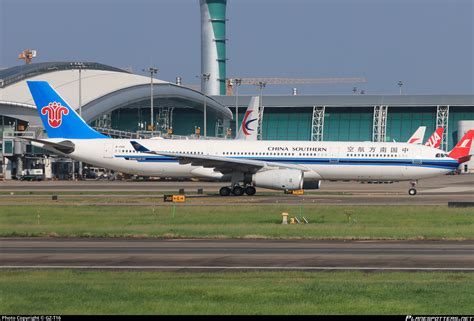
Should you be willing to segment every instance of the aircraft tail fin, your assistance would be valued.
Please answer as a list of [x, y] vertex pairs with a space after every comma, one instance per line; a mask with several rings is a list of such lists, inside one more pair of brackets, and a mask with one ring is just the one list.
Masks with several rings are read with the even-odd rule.
[[259, 96], [255, 96], [250, 98], [251, 99], [243, 118], [239, 131], [236, 137], [237, 140], [249, 140], [253, 141], [257, 140], [258, 129], [259, 119]]
[[444, 130], [444, 128], [442, 127], [438, 127], [434, 133], [430, 136], [428, 140], [425, 144], [425, 146], [427, 146], [435, 148], [439, 148], [441, 145], [442, 137]]
[[472, 144], [472, 142], [474, 138], [474, 130], [469, 130], [459, 141], [455, 147], [449, 152], [449, 157], [458, 160], [459, 163], [467, 162], [470, 158], [470, 152]]
[[46, 81], [27, 81], [28, 86], [37, 108], [38, 112], [49, 138], [85, 139], [108, 138], [91, 128], [69, 105]]
[[420, 126], [410, 138], [407, 142], [407, 143], [414, 144], [422, 144], [424, 137], [426, 129], [426, 126]]

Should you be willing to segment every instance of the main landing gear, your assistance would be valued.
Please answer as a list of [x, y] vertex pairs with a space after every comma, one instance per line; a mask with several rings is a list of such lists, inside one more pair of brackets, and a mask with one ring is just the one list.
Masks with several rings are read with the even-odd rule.
[[222, 196], [228, 196], [230, 195], [241, 196], [244, 194], [251, 196], [255, 194], [256, 190], [254, 186], [250, 185], [243, 187], [239, 185], [233, 185], [235, 186], [227, 187], [228, 186], [223, 187], [219, 190], [219, 194]]
[[416, 181], [412, 181], [411, 183], [410, 181], [411, 186], [408, 191], [408, 194], [412, 196], [416, 195], [417, 193], [416, 187], [415, 189], [417, 183]]

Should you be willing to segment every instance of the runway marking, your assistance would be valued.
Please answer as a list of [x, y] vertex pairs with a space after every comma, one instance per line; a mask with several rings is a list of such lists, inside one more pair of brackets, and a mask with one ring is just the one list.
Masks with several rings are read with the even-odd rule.
[[149, 270], [153, 269], [160, 270], [239, 270], [312, 270], [316, 271], [329, 270], [341, 270], [346, 271], [350, 270], [371, 271], [379, 270], [386, 271], [467, 271], [474, 271], [474, 268], [447, 268], [425, 267], [333, 267], [329, 266], [325, 267], [322, 266], [316, 267], [284, 266], [280, 267], [271, 266], [267, 267], [261, 266], [92, 266], [70, 265], [23, 265], [12, 265], [10, 266], [0, 266], [0, 269], [98, 269], [115, 269], [124, 270], [128, 269], [133, 270]]

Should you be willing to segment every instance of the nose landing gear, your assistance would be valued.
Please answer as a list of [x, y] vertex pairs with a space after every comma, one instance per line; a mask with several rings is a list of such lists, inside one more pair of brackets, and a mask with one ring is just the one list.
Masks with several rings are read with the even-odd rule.
[[417, 193], [416, 187], [415, 189], [417, 183], [416, 181], [412, 181], [411, 183], [410, 181], [411, 186], [408, 191], [408, 194], [412, 196], [416, 195]]

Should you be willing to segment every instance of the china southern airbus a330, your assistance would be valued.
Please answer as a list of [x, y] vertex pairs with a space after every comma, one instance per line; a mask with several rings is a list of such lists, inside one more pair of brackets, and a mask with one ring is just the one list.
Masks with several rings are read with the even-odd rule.
[[410, 195], [416, 195], [415, 184], [417, 180], [445, 174], [457, 168], [460, 163], [468, 160], [474, 131], [470, 131], [449, 154], [428, 146], [404, 143], [366, 142], [264, 141], [228, 140], [187, 140], [153, 139], [134, 140], [109, 138], [95, 131], [66, 103], [47, 82], [37, 81], [28, 81], [28, 85], [49, 138], [45, 139], [30, 139], [34, 144], [68, 156], [74, 159], [98, 166], [131, 174], [180, 178], [208, 178], [231, 182], [220, 189], [220, 195], [254, 195], [257, 187], [280, 190], [319, 189], [321, 180], [396, 181], [411, 181]]

